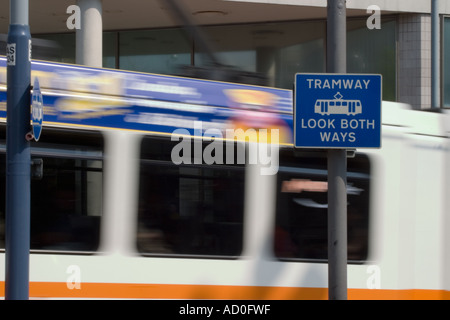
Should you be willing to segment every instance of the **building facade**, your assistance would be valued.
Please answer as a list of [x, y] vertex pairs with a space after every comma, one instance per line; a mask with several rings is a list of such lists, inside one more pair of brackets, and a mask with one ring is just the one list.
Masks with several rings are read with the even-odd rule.
[[[199, 40], [190, 36], [182, 26], [182, 22], [173, 15], [173, 10], [166, 1], [154, 0], [130, 0], [126, 2], [115, 0], [43, 0], [38, 3], [30, 1], [30, 29], [37, 48], [33, 49], [34, 57], [70, 63], [75, 63], [153, 73], [176, 74], [182, 65], [209, 67], [210, 60]], [[408, 103], [417, 109], [431, 108], [432, 82], [432, 62], [437, 56], [438, 67], [439, 107], [450, 107], [450, 0], [423, 0], [419, 1], [397, 0], [347, 0], [347, 72], [352, 73], [375, 73], [383, 75], [383, 99]], [[295, 72], [326, 72], [326, 28], [327, 0], [186, 0], [182, 3], [185, 15], [201, 28], [206, 37], [208, 46], [221, 63], [246, 71], [263, 73], [269, 80], [269, 85], [288, 89], [293, 87]], [[432, 56], [432, 3], [437, 4], [439, 42], [435, 45], [439, 54]], [[7, 0], [0, 0], [0, 4], [5, 8], [0, 19], [0, 32], [6, 35], [8, 28]]]

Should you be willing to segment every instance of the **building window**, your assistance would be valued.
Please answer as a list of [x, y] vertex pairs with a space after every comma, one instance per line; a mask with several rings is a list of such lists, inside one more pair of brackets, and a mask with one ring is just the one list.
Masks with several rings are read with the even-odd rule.
[[366, 25], [366, 20], [349, 20], [347, 23], [347, 73], [353, 73], [382, 74], [383, 83], [382, 90], [383, 96], [383, 100], [396, 101], [396, 20], [392, 18], [387, 18], [382, 20], [381, 29], [377, 29], [369, 30]]
[[443, 45], [442, 52], [442, 74], [443, 86], [442, 84], [443, 91], [442, 95], [443, 99], [443, 103], [442, 103], [444, 107], [450, 107], [450, 17], [444, 17], [443, 24], [443, 33], [442, 40]]
[[[213, 53], [222, 64], [248, 72], [259, 72], [267, 77], [269, 86], [292, 90], [295, 74], [301, 72], [320, 73], [326, 71], [326, 20], [311, 21], [280, 22], [237, 25], [207, 26], [203, 28]], [[179, 74], [180, 66], [191, 65], [202, 67], [210, 65], [210, 59], [198, 43], [188, 40], [184, 31], [181, 28], [104, 32], [103, 67], [163, 74]], [[383, 100], [396, 101], [396, 18], [388, 17], [382, 19], [381, 29], [368, 30], [365, 19], [347, 19], [347, 73], [374, 73], [383, 75]], [[58, 43], [62, 49], [62, 58], [56, 61], [75, 62], [75, 34], [44, 35], [43, 37]]]
[[[72, 64], [76, 63], [76, 33], [65, 33], [63, 34], [56, 34], [36, 35], [32, 41], [33, 48], [32, 49], [32, 58], [34, 59], [68, 63]], [[103, 67], [108, 68], [117, 68], [117, 32], [103, 32]]]
[[[261, 73], [267, 77], [269, 86], [291, 89], [296, 72], [321, 72], [325, 71], [324, 41], [326, 33], [324, 21], [300, 21], [298, 22], [287, 22], [241, 25], [205, 27], [205, 31], [212, 46], [221, 62], [244, 71]], [[202, 66], [208, 62], [203, 53], [196, 51], [195, 60], [195, 65]]]
[[[70, 63], [75, 63], [76, 59], [76, 37], [75, 33], [66, 33], [62, 34], [51, 34], [39, 35], [33, 36], [33, 39], [37, 39], [39, 42], [37, 43], [33, 40], [32, 56], [33, 59], [45, 60], [57, 62]], [[42, 41], [46, 41], [49, 49], [48, 51], [43, 52], [37, 51], [40, 53], [36, 55], [36, 49], [40, 50], [42, 48], [35, 48]]]
[[113, 69], [118, 68], [118, 59], [117, 55], [118, 53], [117, 47], [118, 49], [118, 33], [116, 32], [104, 32], [103, 35], [103, 67], [105, 68], [109, 68]]
[[119, 32], [119, 69], [162, 74], [176, 74], [180, 65], [189, 65], [191, 62], [191, 46], [184, 34], [180, 29], [160, 29], [156, 30], [126, 31]]

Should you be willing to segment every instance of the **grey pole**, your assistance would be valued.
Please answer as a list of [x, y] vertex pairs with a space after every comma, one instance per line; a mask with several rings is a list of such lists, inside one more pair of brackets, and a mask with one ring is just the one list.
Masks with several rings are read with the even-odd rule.
[[439, 108], [440, 104], [439, 100], [440, 96], [439, 83], [439, 0], [432, 0], [431, 9], [431, 65], [431, 89], [432, 93], [431, 102], [431, 108]]
[[31, 40], [28, 22], [28, 0], [10, 0], [10, 24], [8, 34], [7, 49], [7, 137], [6, 156], [7, 160], [6, 167], [6, 224], [5, 228], [6, 234], [5, 241], [5, 299], [12, 300], [27, 300], [29, 296], [29, 265], [30, 231], [30, 144], [25, 138], [30, 129], [31, 49]]
[[15, 24], [24, 25], [28, 26], [29, 22], [29, 12], [28, 14], [29, 1], [27, 0], [10, 0], [10, 24]]
[[[345, 149], [330, 149], [328, 152], [328, 263], [328, 276], [329, 300], [347, 300], [347, 185], [347, 157]], [[327, 73], [346, 73], [346, 4], [345, 0], [328, 0], [327, 11]]]

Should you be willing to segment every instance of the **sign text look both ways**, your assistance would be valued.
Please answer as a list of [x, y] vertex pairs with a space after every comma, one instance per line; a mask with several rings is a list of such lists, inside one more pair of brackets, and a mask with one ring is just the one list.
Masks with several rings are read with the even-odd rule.
[[381, 100], [382, 80], [381, 75], [351, 74], [308, 74], [298, 73], [295, 78], [294, 123], [294, 146], [302, 148], [381, 148]]

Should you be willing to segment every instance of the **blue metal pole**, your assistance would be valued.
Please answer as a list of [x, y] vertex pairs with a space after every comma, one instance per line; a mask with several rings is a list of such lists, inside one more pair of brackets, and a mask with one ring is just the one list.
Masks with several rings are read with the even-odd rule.
[[27, 300], [29, 296], [29, 261], [30, 239], [30, 145], [25, 136], [30, 130], [31, 49], [31, 38], [28, 23], [28, 1], [22, 0], [10, 0], [11, 20], [8, 33], [7, 56], [7, 145], [6, 208], [5, 277], [5, 299], [12, 300]]

